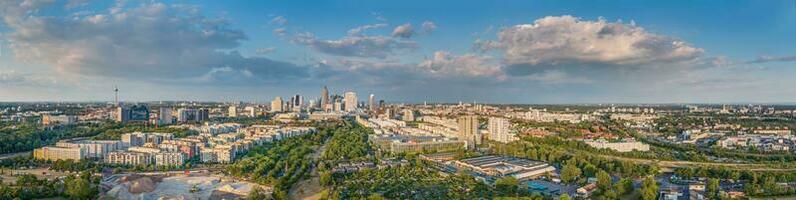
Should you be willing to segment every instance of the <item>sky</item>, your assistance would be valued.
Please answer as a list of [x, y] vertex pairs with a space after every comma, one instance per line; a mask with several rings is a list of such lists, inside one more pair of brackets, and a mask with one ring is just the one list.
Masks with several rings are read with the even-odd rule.
[[551, 104], [562, 103], [791, 103], [796, 101], [796, 6], [795, 0], [772, 1], [636, 1], [630, 0], [602, 1], [467, 1], [457, 0], [417, 1], [413, 0], [391, 1], [251, 1], [123, 0], [111, 1], [89, 0], [3, 0], [0, 6], [0, 101], [113, 101], [113, 87], [118, 87], [122, 101], [158, 101], [163, 100], [267, 102], [277, 96], [303, 95], [315, 99], [325, 84], [333, 94], [354, 91], [364, 100], [370, 93], [389, 102], [462, 102]]

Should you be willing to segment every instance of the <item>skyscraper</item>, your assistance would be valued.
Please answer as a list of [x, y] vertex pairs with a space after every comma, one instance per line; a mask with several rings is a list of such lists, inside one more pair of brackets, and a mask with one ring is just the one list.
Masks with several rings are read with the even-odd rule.
[[324, 86], [321, 93], [321, 103], [320, 107], [323, 109], [325, 109], [327, 104], [330, 104], [329, 93], [328, 88], [325, 86]]
[[172, 109], [168, 107], [161, 107], [159, 108], [158, 119], [158, 123], [161, 124], [171, 124], [173, 121]]
[[479, 125], [477, 116], [470, 115], [468, 116], [462, 116], [458, 118], [459, 130], [459, 135], [460, 139], [467, 141], [468, 148], [472, 148], [476, 146], [475, 145], [480, 143], [480, 140], [478, 132], [478, 127]]
[[274, 112], [281, 112], [283, 111], [282, 104], [283, 106], [282, 98], [278, 96], [272, 101], [271, 102], [271, 111]]
[[370, 94], [368, 104], [368, 108], [370, 111], [374, 111], [376, 108], [375, 96], [374, 94]]
[[304, 105], [303, 98], [301, 95], [297, 94], [291, 98], [291, 102], [289, 102], [290, 106], [288, 109], [291, 111], [300, 112], [302, 108]]
[[197, 121], [205, 121], [209, 120], [209, 113], [210, 113], [209, 109], [204, 108], [197, 110]]
[[130, 120], [130, 110], [127, 108], [122, 106], [118, 106], [115, 113], [115, 120], [118, 122], [126, 122]]
[[344, 95], [345, 111], [349, 112], [357, 109], [357, 102], [358, 104], [356, 93], [354, 92], [346, 92]]

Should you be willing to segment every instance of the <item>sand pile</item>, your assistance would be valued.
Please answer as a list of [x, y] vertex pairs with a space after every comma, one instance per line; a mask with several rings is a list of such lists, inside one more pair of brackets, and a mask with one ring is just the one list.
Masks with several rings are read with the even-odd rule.
[[[106, 195], [118, 199], [153, 200], [180, 200], [184, 199], [199, 200], [236, 199], [246, 197], [253, 187], [260, 187], [259, 185], [248, 182], [240, 182], [232, 180], [223, 180], [219, 175], [206, 174], [208, 175], [190, 175], [154, 176], [150, 175], [142, 176], [129, 176], [119, 177], [116, 179], [110, 177], [106, 183], [110, 185], [111, 189], [106, 192]], [[271, 187], [266, 187], [268, 191]]]
[[130, 185], [128, 191], [131, 193], [135, 194], [145, 192], [151, 192], [155, 190], [156, 186], [152, 179], [148, 177], [142, 177], [144, 178], [139, 178], [130, 182]]

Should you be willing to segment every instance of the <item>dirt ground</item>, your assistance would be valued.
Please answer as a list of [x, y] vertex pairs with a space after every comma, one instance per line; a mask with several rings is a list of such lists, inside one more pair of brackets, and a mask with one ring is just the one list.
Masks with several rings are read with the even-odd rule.
[[46, 168], [35, 168], [33, 169], [19, 170], [3, 169], [0, 175], [3, 183], [15, 183], [19, 175], [26, 174], [30, 174], [35, 175], [39, 179], [47, 179], [49, 180], [57, 178], [57, 177], [69, 175], [70, 173], [53, 171]]

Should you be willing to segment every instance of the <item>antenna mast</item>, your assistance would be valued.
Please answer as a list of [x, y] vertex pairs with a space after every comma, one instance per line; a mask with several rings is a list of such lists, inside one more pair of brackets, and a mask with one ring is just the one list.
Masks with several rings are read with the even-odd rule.
[[119, 105], [118, 96], [118, 92], [119, 90], [117, 86], [115, 85], [114, 84], [114, 88], [113, 92], [114, 90], [115, 100], [115, 105], [117, 106]]

